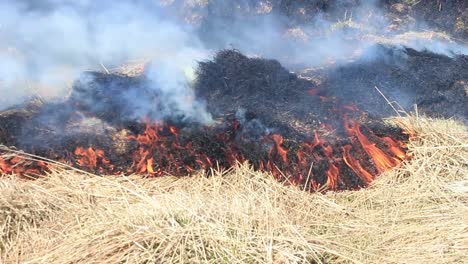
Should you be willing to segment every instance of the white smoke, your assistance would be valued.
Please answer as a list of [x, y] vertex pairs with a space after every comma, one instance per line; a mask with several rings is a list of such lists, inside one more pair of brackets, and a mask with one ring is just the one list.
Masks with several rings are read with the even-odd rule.
[[[376, 7], [377, 0], [368, 1], [346, 12], [341, 19], [332, 21], [318, 12], [310, 23], [295, 27], [288, 19], [272, 9], [274, 1], [264, 1], [260, 4], [249, 1], [167, 1], [123, 0], [119, 1], [103, 0], [98, 1], [86, 0], [0, 0], [0, 93], [7, 96], [0, 97], [0, 110], [22, 101], [31, 96], [39, 96], [50, 98], [65, 96], [70, 88], [70, 84], [84, 69], [99, 69], [101, 64], [110, 67], [120, 65], [131, 59], [149, 58], [153, 60], [145, 73], [170, 106], [167, 113], [161, 113], [161, 118], [173, 114], [204, 122], [210, 119], [202, 103], [198, 101], [187, 83], [186, 73], [188, 68], [196, 67], [196, 61], [208, 59], [213, 50], [232, 47], [246, 53], [277, 59], [288, 65], [318, 66], [332, 61], [338, 63], [344, 62], [363, 53], [367, 56], [373, 52], [370, 48], [374, 43], [399, 41], [405, 45], [449, 55], [467, 53], [466, 46], [441, 40], [431, 41], [424, 37], [412, 38], [405, 42], [398, 40], [398, 35], [388, 30], [389, 23], [380, 9]], [[181, 15], [187, 7], [196, 9], [202, 21], [199, 25], [187, 23]], [[220, 12], [230, 14], [229, 19], [221, 15], [213, 15], [203, 8], [214, 8]], [[143, 115], [147, 106], [140, 105], [141, 112], [135, 112], [136, 117]], [[136, 95], [128, 97], [136, 102], [140, 99]], [[241, 15], [243, 7], [250, 15]], [[142, 99], [140, 104], [152, 104]]]
[[[196, 60], [201, 60], [201, 45], [190, 31], [190, 27], [177, 24], [159, 14], [161, 7], [155, 4], [147, 4], [143, 1], [23, 1], [0, 1], [0, 49], [7, 52], [0, 53], [0, 93], [4, 95], [0, 100], [0, 107], [5, 108], [17, 103], [21, 100], [33, 95], [51, 98], [66, 94], [70, 83], [82, 70], [98, 68], [101, 64], [109, 67], [121, 64], [130, 59], [154, 57], [153, 67], [158, 69], [148, 71], [150, 80], [154, 80], [155, 89], [160, 89], [165, 100], [177, 105], [173, 107], [194, 117], [194, 112], [203, 112], [201, 104], [186, 98], [190, 95], [182, 69], [194, 66]], [[201, 113], [203, 120], [207, 119], [207, 113]], [[32, 87], [47, 87], [47, 89], [31, 88]], [[25, 85], [26, 79], [29, 85]]]

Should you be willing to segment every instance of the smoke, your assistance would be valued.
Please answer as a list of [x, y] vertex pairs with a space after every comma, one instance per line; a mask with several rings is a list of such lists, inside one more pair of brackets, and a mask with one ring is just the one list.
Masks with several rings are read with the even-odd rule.
[[[66, 95], [71, 82], [82, 70], [98, 68], [102, 64], [109, 68], [124, 63], [128, 60], [142, 58], [153, 58], [151, 69], [147, 72], [149, 79], [153, 81], [154, 89], [160, 90], [163, 101], [171, 103], [173, 109], [184, 112], [191, 116], [201, 116], [203, 122], [207, 120], [207, 113], [194, 114], [202, 110], [202, 104], [194, 101], [185, 101], [190, 95], [185, 79], [184, 68], [195, 66], [196, 61], [202, 58], [201, 45], [188, 26], [175, 23], [172, 19], [164, 17], [158, 4], [149, 4], [144, 1], [57, 1], [21, 1], [0, 1], [0, 39], [2, 39], [0, 50], [5, 51], [0, 54], [0, 92], [5, 95], [0, 100], [0, 108], [6, 108], [32, 95], [54, 98]], [[37, 87], [47, 87], [47, 89], [41, 89]]]
[[[173, 115], [200, 122], [209, 122], [210, 118], [202, 102], [195, 98], [190, 86], [191, 72], [196, 66], [197, 61], [209, 59], [214, 50], [232, 47], [248, 54], [277, 59], [290, 67], [320, 66], [330, 62], [343, 63], [362, 54], [368, 57], [381, 55], [372, 51], [373, 44], [381, 42], [385, 43], [402, 42], [400, 35], [389, 30], [390, 23], [378, 5], [378, 1], [364, 1], [358, 5], [353, 1], [335, 1], [335, 7], [345, 6], [331, 18], [324, 13], [301, 7], [296, 8], [298, 16], [311, 17], [307, 23], [297, 23], [280, 12], [282, 1], [187, 1], [103, 0], [99, 1], [85, 0], [44, 0], [40, 1], [18, 0], [0, 0], [0, 93], [6, 95], [0, 98], [0, 110], [21, 102], [32, 96], [39, 96], [47, 98], [61, 98], [68, 94], [71, 82], [85, 69], [98, 69], [104, 64], [108, 69], [134, 59], [150, 58], [152, 62], [146, 69], [147, 77], [165, 105], [157, 109], [164, 109], [155, 118], [164, 118]], [[450, 55], [467, 53], [466, 47], [458, 44], [447, 44], [445, 40], [430, 41], [420, 36], [402, 43], [408, 46]], [[133, 117], [137, 119], [148, 115], [155, 107], [151, 101], [136, 94], [128, 94], [129, 105], [134, 107]], [[321, 1], [309, 1], [318, 7]]]
[[[206, 47], [216, 48], [231, 47], [247, 54], [276, 59], [289, 68], [301, 69], [313, 66], [323, 66], [330, 63], [341, 64], [358, 58], [365, 53], [366, 59], [373, 57], [377, 58], [382, 54], [373, 52], [376, 44], [388, 44], [397, 48], [404, 46], [419, 50], [426, 50], [451, 57], [461, 54], [468, 54], [467, 47], [451, 40], [447, 35], [431, 32], [429, 27], [420, 26], [425, 23], [395, 29], [392, 19], [380, 5], [380, 1], [375, 0], [361, 1], [346, 0], [326, 1], [247, 1], [210, 1], [206, 15], [197, 32]], [[271, 6], [268, 13], [262, 12], [267, 5]], [[277, 9], [283, 4], [288, 6], [283, 8], [287, 11]], [[285, 16], [283, 12], [291, 12], [291, 16]], [[297, 18], [310, 18], [299, 22]], [[405, 34], [408, 30], [412, 34]]]

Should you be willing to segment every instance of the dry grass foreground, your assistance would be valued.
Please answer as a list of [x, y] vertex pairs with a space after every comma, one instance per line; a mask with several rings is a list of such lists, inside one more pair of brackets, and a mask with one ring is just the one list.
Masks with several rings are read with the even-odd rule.
[[321, 194], [312, 194], [278, 183], [267, 174], [253, 172], [246, 164], [226, 173], [214, 173], [213, 177], [162, 178], [147, 180], [136, 177], [100, 177], [68, 172], [53, 172], [47, 180], [23, 181], [11, 177], [0, 180], [0, 241], [1, 259], [6, 263], [163, 263], [174, 262], [197, 263], [324, 263], [334, 262], [355, 263], [454, 263], [466, 261], [468, 249], [468, 186], [468, 135], [466, 126], [451, 121], [433, 120], [421, 118], [406, 118], [398, 121], [402, 125], [409, 126], [420, 134], [408, 145], [414, 158], [402, 166], [381, 176], [370, 188], [357, 191]]

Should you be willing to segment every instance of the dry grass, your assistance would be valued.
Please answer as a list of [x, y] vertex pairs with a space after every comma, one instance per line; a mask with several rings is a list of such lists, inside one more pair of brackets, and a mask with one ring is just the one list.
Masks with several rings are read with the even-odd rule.
[[172, 262], [251, 263], [255, 262], [286, 263], [301, 262], [322, 263], [333, 262], [376, 263], [461, 263], [468, 258], [467, 182], [468, 168], [468, 135], [466, 127], [451, 121], [406, 118], [396, 121], [418, 132], [419, 136], [409, 144], [413, 159], [402, 166], [381, 176], [370, 188], [357, 191], [322, 194], [312, 194], [277, 183], [270, 175], [254, 172], [244, 165], [226, 173], [215, 173], [211, 178], [195, 177], [178, 179], [170, 177], [146, 180], [137, 177], [113, 178], [55, 172], [47, 179], [35, 181], [22, 181], [15, 178], [5, 178], [0, 181], [0, 241], [1, 258], [6, 263], [63, 263]]

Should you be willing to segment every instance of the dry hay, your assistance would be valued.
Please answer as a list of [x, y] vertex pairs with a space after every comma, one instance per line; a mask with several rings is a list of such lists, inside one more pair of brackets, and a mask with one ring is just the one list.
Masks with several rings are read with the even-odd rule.
[[0, 249], [3, 262], [53, 263], [180, 262], [190, 263], [205, 262], [217, 263], [260, 262], [280, 263], [303, 262], [324, 263], [328, 262], [379, 263], [460, 263], [467, 259], [468, 235], [467, 207], [468, 197], [468, 136], [467, 127], [453, 121], [418, 118], [406, 118], [392, 121], [416, 131], [420, 135], [409, 144], [413, 158], [402, 166], [383, 175], [368, 189], [336, 193], [312, 194], [276, 182], [270, 175], [252, 171], [247, 165], [240, 165], [235, 169], [225, 172], [214, 172], [212, 177], [203, 177], [142, 179], [138, 177], [119, 178], [99, 177], [84, 174], [56, 171], [47, 178], [35, 181], [25, 181], [12, 177], [4, 177], [0, 183]]

